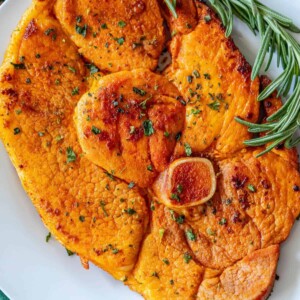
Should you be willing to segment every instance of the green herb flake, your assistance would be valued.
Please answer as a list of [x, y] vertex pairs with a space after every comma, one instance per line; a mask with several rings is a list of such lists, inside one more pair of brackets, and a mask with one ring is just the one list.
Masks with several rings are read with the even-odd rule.
[[171, 264], [170, 263], [168, 259], [167, 258], [163, 258], [162, 261], [167, 265]]
[[170, 133], [166, 131], [165, 133], [164, 131], [164, 136], [167, 137], [171, 136], [170, 135]]
[[69, 66], [67, 66], [70, 71], [75, 74], [76, 73], [76, 69], [74, 67], [67, 65]]
[[86, 64], [86, 66], [89, 70], [90, 71], [90, 75], [92, 75], [100, 71], [99, 70], [94, 64]]
[[256, 191], [256, 189], [254, 185], [250, 184], [248, 186], [248, 190], [253, 193], [257, 192]]
[[65, 248], [68, 255], [69, 256], [73, 256], [75, 253], [70, 250], [66, 248]]
[[123, 28], [127, 25], [125, 21], [122, 20], [118, 22], [118, 26], [122, 28]]
[[104, 201], [100, 201], [100, 206], [102, 209], [105, 216], [108, 217], [108, 214], [105, 208], [106, 203]]
[[184, 143], [185, 152], [188, 157], [190, 157], [192, 155], [192, 151], [191, 147], [188, 143]]
[[208, 107], [213, 110], [218, 111], [219, 111], [220, 107], [220, 102], [216, 101], [213, 102], [209, 104], [207, 104]]
[[172, 193], [171, 195], [171, 199], [173, 200], [177, 200], [175, 201], [180, 202], [180, 198], [178, 194], [176, 193]]
[[216, 232], [210, 228], [207, 228], [206, 233], [207, 231], [207, 234], [211, 236], [215, 236], [216, 234]]
[[188, 264], [192, 258], [192, 257], [187, 251], [185, 254], [184, 252], [183, 258], [186, 264]]
[[154, 201], [151, 201], [150, 207], [151, 211], [154, 211], [155, 210], [155, 206]]
[[193, 232], [192, 229], [188, 229], [185, 233], [186, 236], [188, 240], [192, 241], [196, 241], [196, 236]]
[[219, 222], [220, 225], [226, 225], [227, 223], [227, 219], [226, 218], [222, 218]]
[[159, 231], [159, 235], [161, 239], [163, 238], [165, 231], [165, 229], [164, 228], [160, 228]]
[[77, 24], [75, 25], [75, 29], [77, 33], [85, 38], [87, 34], [87, 31], [88, 27], [86, 23], [84, 26], [81, 26]]
[[153, 170], [153, 166], [152, 165], [148, 165], [147, 168], [148, 171], [152, 172]]
[[123, 45], [125, 41], [125, 38], [123, 37], [119, 37], [121, 38], [115, 38], [115, 39], [119, 45]]
[[98, 128], [94, 126], [92, 126], [91, 131], [94, 135], [99, 135], [101, 132], [102, 131]]
[[75, 162], [77, 157], [76, 154], [71, 147], [68, 147], [66, 152], [67, 156], [67, 163]]
[[131, 189], [135, 186], [135, 182], [132, 181], [128, 184], [128, 188]]
[[49, 232], [46, 237], [46, 239], [45, 239], [47, 243], [48, 243], [51, 237], [51, 232]]
[[144, 96], [148, 93], [144, 90], [140, 89], [136, 87], [133, 87], [133, 92], [141, 96]]
[[104, 174], [108, 176], [112, 181], [115, 181], [114, 172], [115, 171], [111, 171], [111, 173], [110, 173], [107, 171], [105, 171]]
[[115, 254], [119, 253], [119, 249], [115, 248], [113, 250], [112, 248], [112, 253]]
[[103, 29], [107, 29], [108, 27], [106, 23], [102, 23], [104, 24], [101, 24], [101, 28]]
[[183, 224], [185, 220], [185, 215], [179, 215], [179, 216], [175, 218], [176, 223], [181, 224]]
[[77, 95], [79, 95], [79, 87], [75, 87], [72, 91], [72, 93], [71, 91], [72, 96]]
[[11, 62], [10, 64], [13, 65], [14, 69], [21, 70], [22, 69], [26, 69], [25, 64], [23, 63], [18, 63], [20, 64]]
[[193, 73], [194, 77], [196, 78], [200, 78], [200, 72], [199, 74], [198, 70], [194, 70]]
[[150, 136], [154, 134], [154, 130], [153, 125], [151, 120], [145, 120], [143, 123], [144, 135], [146, 136]]
[[85, 216], [80, 215], [79, 218], [80, 221], [83, 222], [85, 221]]
[[212, 18], [211, 17], [210, 15], [206, 15], [205, 14], [204, 19], [206, 23], [210, 22]]
[[128, 215], [132, 215], [136, 214], [136, 211], [134, 209], [130, 208], [126, 209], [124, 209], [124, 212], [128, 214]]
[[14, 131], [14, 135], [16, 135], [20, 134], [21, 131], [20, 128], [16, 127], [18, 128], [14, 128], [13, 133]]

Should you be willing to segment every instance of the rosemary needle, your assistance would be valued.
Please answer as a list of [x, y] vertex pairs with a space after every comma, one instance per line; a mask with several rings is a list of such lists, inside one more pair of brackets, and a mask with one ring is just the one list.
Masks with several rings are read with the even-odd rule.
[[[248, 127], [249, 132], [256, 133], [264, 132], [265, 136], [252, 139], [244, 142], [247, 146], [260, 146], [267, 145], [266, 149], [258, 155], [261, 156], [283, 142], [286, 148], [290, 148], [295, 146], [300, 143], [300, 138], [295, 138], [296, 133], [300, 126], [300, 45], [291, 34], [291, 32], [300, 33], [300, 29], [296, 27], [291, 19], [275, 11], [256, 0], [206, 0], [219, 16], [226, 29], [225, 33], [227, 37], [231, 34], [233, 26], [233, 16], [235, 15], [249, 27], [253, 33], [259, 33], [261, 38], [261, 45], [254, 64], [251, 77], [253, 79], [258, 75], [265, 61], [267, 62], [264, 72], [269, 69], [271, 63], [274, 59], [274, 53], [277, 52], [277, 66], [283, 68], [281, 75], [277, 78], [264, 89], [258, 97], [258, 101], [264, 100], [277, 90], [277, 95], [286, 98], [285, 104], [276, 112], [272, 115], [268, 117], [265, 124], [256, 124], [248, 122], [236, 117], [236, 121]], [[173, 15], [177, 17], [176, 10], [176, 2], [164, 0]]]

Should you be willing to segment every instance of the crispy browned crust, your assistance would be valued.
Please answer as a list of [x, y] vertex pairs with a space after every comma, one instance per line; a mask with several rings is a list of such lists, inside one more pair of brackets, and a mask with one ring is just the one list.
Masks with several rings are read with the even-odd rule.
[[[111, 23], [114, 34], [124, 33], [125, 41], [132, 41], [131, 28], [141, 21], [149, 30], [149, 38], [157, 35], [158, 46], [154, 49], [147, 43], [137, 52], [125, 43], [123, 59], [118, 67], [107, 68], [103, 65], [114, 55], [119, 55], [118, 49], [113, 48], [100, 59], [88, 47], [92, 38], [90, 27], [86, 37], [73, 35], [76, 22], [81, 26], [92, 21], [90, 13], [82, 10], [83, 2], [75, 1], [74, 7], [68, 0], [42, 1], [35, 0], [15, 31], [0, 71], [0, 135], [24, 187], [48, 229], [64, 246], [78, 254], [86, 269], [91, 261], [128, 285], [147, 299], [265, 299], [272, 288], [279, 254], [279, 244], [287, 238], [294, 222], [300, 211], [300, 181], [295, 150], [276, 149], [260, 158], [255, 157], [263, 148], [246, 148], [241, 141], [251, 138], [246, 128], [234, 121], [236, 115], [251, 121], [258, 121], [259, 104], [256, 100], [259, 90], [259, 80], [250, 81], [251, 68], [232, 41], [224, 37], [224, 30], [215, 15], [202, 3], [191, 1], [179, 2], [178, 19], [174, 20], [161, 6], [171, 29], [177, 31], [171, 42], [173, 62], [164, 77], [141, 69], [132, 71], [142, 60], [147, 69], [153, 68], [164, 41], [164, 35], [161, 25], [162, 18], [155, 0], [114, 2], [119, 11], [133, 11], [127, 28]], [[153, 195], [151, 183], [158, 173], [166, 168], [173, 152], [173, 159], [187, 155], [185, 143], [191, 147], [192, 156], [208, 157], [212, 161], [217, 177], [217, 190], [212, 199], [204, 204], [190, 208], [170, 209], [159, 203], [161, 194]], [[151, 96], [142, 107], [153, 124], [154, 133], [138, 140], [128, 135], [129, 126], [140, 127], [143, 120], [135, 115], [141, 113], [140, 104], [147, 99], [146, 94], [132, 93], [133, 87], [138, 87]], [[125, 125], [113, 131], [110, 123], [100, 123], [113, 111], [111, 103], [122, 95], [122, 117]], [[125, 139], [129, 150], [120, 157], [111, 148], [107, 135], [92, 132], [92, 125], [115, 138], [115, 146]], [[274, 95], [263, 102], [267, 117], [281, 106], [281, 100]], [[135, 15], [142, 2], [148, 4], [137, 22]], [[104, 43], [108, 37], [100, 30], [94, 41]], [[131, 119], [128, 105], [135, 101], [138, 108]], [[103, 71], [131, 70], [106, 76], [98, 70]], [[219, 100], [217, 111], [207, 105]], [[197, 87], [201, 94], [199, 101], [194, 93]], [[150, 160], [154, 170], [145, 170]], [[83, 17], [80, 22], [76, 20], [76, 15], [82, 13]], [[268, 80], [262, 77], [261, 86], [268, 84]], [[125, 160], [128, 170], [121, 172]], [[103, 21], [112, 17], [109, 11]], [[105, 156], [98, 155], [104, 148]], [[108, 5], [109, 1], [102, 1], [103, 6]], [[149, 8], [154, 10], [155, 21]], [[91, 62], [95, 67], [91, 75]], [[127, 183], [134, 179], [135, 185]], [[189, 21], [191, 26], [183, 27]], [[209, 14], [211, 19], [203, 18]], [[116, 10], [116, 19], [120, 18]]]

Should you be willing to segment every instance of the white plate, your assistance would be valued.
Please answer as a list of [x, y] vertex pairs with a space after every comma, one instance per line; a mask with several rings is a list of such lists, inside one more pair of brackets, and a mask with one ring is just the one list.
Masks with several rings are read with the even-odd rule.
[[[138, 295], [131, 291], [120, 282], [116, 281], [104, 272], [92, 265], [88, 272], [81, 267], [78, 257], [68, 257], [64, 248], [52, 238], [49, 243], [45, 243], [45, 237], [48, 233], [22, 187], [16, 173], [1, 143], [0, 145], [0, 278], [0, 288], [13, 300], [61, 300], [65, 299], [80, 300], [84, 299], [95, 300], [103, 299], [108, 300], [143, 299]], [[296, 223], [288, 240], [281, 246], [281, 256], [277, 272], [280, 276], [280, 280], [276, 282], [275, 288], [270, 300], [300, 300], [300, 226]], [[0, 9], [0, 61], [2, 61], [3, 55], [9, 41], [10, 35], [24, 11], [31, 1], [27, 0], [7, 0]], [[234, 35], [234, 39], [249, 62], [253, 63], [255, 55], [259, 46], [258, 38], [254, 37], [247, 27], [240, 23], [236, 23]], [[300, 2], [293, 0], [263, 0], [264, 3], [293, 18], [299, 27]], [[268, 74], [272, 77], [279, 73], [274, 65]]]

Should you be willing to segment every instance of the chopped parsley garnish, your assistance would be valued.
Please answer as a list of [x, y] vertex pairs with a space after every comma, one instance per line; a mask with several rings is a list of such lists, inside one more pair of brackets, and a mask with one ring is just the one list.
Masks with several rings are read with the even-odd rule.
[[143, 90], [136, 87], [133, 87], [133, 92], [141, 96], [143, 96], [147, 94], [147, 92]]
[[181, 139], [182, 133], [180, 132], [178, 132], [175, 137], [176, 141], [179, 141]]
[[75, 253], [70, 250], [66, 248], [65, 248], [67, 252], [68, 256], [71, 256], [75, 254]]
[[18, 128], [14, 128], [14, 129], [13, 132], [14, 130], [14, 135], [16, 135], [20, 133], [21, 132], [20, 128], [16, 127]]
[[85, 217], [81, 215], [80, 214], [79, 219], [82, 223], [83, 222], [85, 221]]
[[49, 232], [46, 237], [46, 242], [48, 243], [51, 237], [51, 232]]
[[25, 65], [23, 64], [25, 63], [16, 64], [11, 62], [10, 64], [13, 65], [14, 69], [26, 69]]
[[87, 34], [87, 31], [88, 27], [86, 23], [84, 26], [81, 26], [77, 24], [76, 23], [75, 28], [77, 33], [81, 35], [85, 38]]
[[154, 134], [154, 130], [153, 125], [151, 120], [145, 120], [143, 123], [144, 135], [147, 136], [152, 136], [150, 135]]
[[81, 23], [82, 19], [82, 17], [83, 16], [80, 15], [76, 16], [76, 21], [77, 23]]
[[59, 135], [56, 136], [55, 139], [57, 142], [61, 141], [64, 137], [63, 136], [59, 134]]
[[172, 278], [170, 281], [171, 286], [172, 285], [174, 285], [174, 280]]
[[106, 23], [103, 23], [101, 26], [102, 29], [107, 29], [108, 28]]
[[192, 150], [189, 144], [188, 143], [184, 143], [185, 152], [188, 157], [192, 155]]
[[208, 235], [215, 236], [216, 234], [216, 232], [210, 228], [209, 229], [208, 227], [206, 231]]
[[118, 22], [118, 26], [122, 28], [123, 28], [127, 25], [126, 22], [121, 20], [121, 21]]
[[115, 181], [114, 172], [115, 171], [111, 171], [111, 173], [110, 173], [107, 171], [105, 171], [104, 174], [108, 176], [112, 181]]
[[115, 38], [115, 39], [119, 45], [123, 45], [125, 41], [125, 38], [123, 37], [119, 37], [121, 38]]
[[69, 66], [67, 66], [69, 70], [73, 73], [76, 73], [76, 69], [74, 67], [67, 65]]
[[187, 75], [187, 79], [188, 83], [192, 83], [193, 79], [193, 77], [189, 75], [188, 77]]
[[205, 72], [204, 77], [205, 79], [210, 80], [211, 78], [210, 74], [206, 73]]
[[177, 191], [180, 195], [181, 194], [183, 190], [183, 186], [180, 184], [178, 184], [177, 187]]
[[130, 208], [126, 209], [124, 209], [124, 212], [128, 214], [128, 215], [132, 215], [136, 214], [136, 211], [134, 209]]
[[102, 209], [105, 216], [108, 217], [108, 214], [105, 208], [106, 203], [104, 201], [100, 201], [100, 205]]
[[38, 52], [35, 56], [38, 60], [41, 56]]
[[200, 78], [200, 72], [199, 74], [198, 70], [194, 70], [193, 73], [194, 77], [196, 78]]
[[188, 229], [185, 233], [186, 236], [188, 240], [192, 241], [196, 241], [196, 236], [193, 232], [192, 229]]
[[148, 171], [152, 172], [153, 170], [153, 166], [152, 165], [148, 165], [147, 168]]
[[153, 272], [151, 276], [154, 277], [158, 278], [159, 280], [159, 276], [157, 272]]
[[68, 147], [66, 152], [67, 154], [67, 163], [75, 162], [76, 160], [76, 155], [72, 148], [70, 147]]
[[220, 225], [226, 225], [227, 223], [227, 219], [226, 218], [222, 218], [219, 222]]
[[206, 15], [205, 17], [204, 15], [204, 19], [207, 24], [210, 20], [211, 22], [211, 18], [212, 19], [210, 15]]
[[135, 182], [132, 181], [128, 184], [128, 188], [131, 189], [135, 186]]
[[162, 261], [167, 265], [171, 264], [170, 263], [168, 259], [167, 258], [163, 258]]
[[172, 193], [171, 195], [171, 199], [174, 200], [178, 201], [179, 202], [180, 202], [180, 198], [178, 194], [176, 193]]
[[193, 115], [197, 115], [201, 113], [201, 110], [200, 109], [196, 109], [192, 108], [191, 113]]
[[22, 113], [22, 110], [20, 109], [16, 109], [15, 112], [18, 116], [19, 115]]
[[62, 82], [58, 79], [55, 80], [55, 85], [58, 85]]
[[185, 215], [179, 215], [179, 216], [175, 218], [176, 223], [181, 224], [183, 224], [185, 220]]
[[216, 101], [213, 102], [209, 104], [206, 105], [213, 110], [218, 111], [219, 111], [220, 107], [220, 102]]
[[249, 191], [253, 193], [257, 192], [256, 191], [255, 185], [254, 187], [252, 184], [249, 184], [248, 187]]
[[72, 91], [72, 96], [77, 95], [79, 95], [79, 87], [75, 87]]
[[100, 71], [99, 70], [94, 64], [86, 64], [86, 66], [90, 71], [90, 75], [92, 75]]
[[159, 235], [161, 239], [163, 238], [165, 231], [165, 229], [164, 228], [160, 228], [159, 231]]
[[151, 211], [154, 211], [155, 209], [154, 201], [151, 201], [150, 207]]
[[112, 253], [115, 254], [117, 254], [119, 251], [119, 249], [115, 248], [113, 250], [112, 248]]
[[186, 264], [187, 263], [188, 264], [192, 258], [192, 257], [187, 251], [185, 254], [184, 252], [183, 258]]
[[164, 136], [167, 137], [171, 136], [170, 135], [170, 133], [166, 131], [165, 133], [164, 131]]
[[101, 132], [102, 131], [98, 128], [94, 126], [92, 126], [91, 132], [96, 135], [100, 134]]
[[52, 28], [47, 28], [49, 29], [45, 30], [44, 34], [47, 36], [49, 36], [53, 31], [54, 33], [54, 29]]

